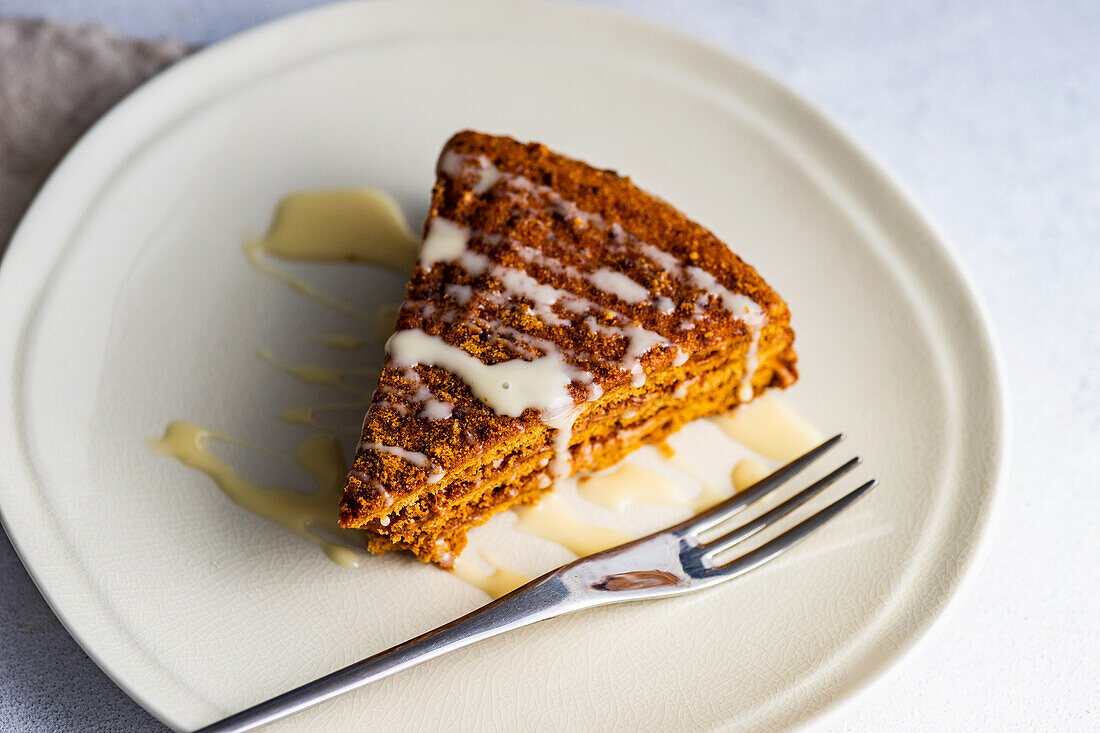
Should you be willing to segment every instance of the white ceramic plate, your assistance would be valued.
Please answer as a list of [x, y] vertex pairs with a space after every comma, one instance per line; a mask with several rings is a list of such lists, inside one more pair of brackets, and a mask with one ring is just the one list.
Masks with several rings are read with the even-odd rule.
[[[316, 548], [234, 507], [209, 481], [144, 446], [172, 418], [187, 418], [289, 451], [302, 432], [272, 419], [277, 408], [317, 396], [251, 355], [264, 345], [293, 359], [312, 352], [307, 333], [350, 326], [249, 268], [241, 257], [240, 236], [263, 231], [275, 200], [292, 189], [368, 185], [392, 191], [415, 226], [424, 216], [437, 150], [451, 133], [466, 126], [536, 140], [597, 164], [619, 169], [715, 231], [763, 273], [792, 306], [802, 377], [787, 399], [825, 431], [844, 430], [883, 486], [825, 532], [773, 566], [698, 597], [602, 609], [538, 625], [449, 656], [299, 716], [283, 729], [637, 729], [774, 727], [807, 720], [864, 684], [912, 644], [943, 608], [970, 562], [991, 505], [1002, 452], [1002, 398], [990, 338], [972, 294], [941, 241], [890, 181], [833, 126], [784, 88], [738, 61], [692, 40], [616, 15], [567, 5], [442, 3], [334, 5], [261, 27], [186, 60], [131, 96], [88, 133], [51, 178], [19, 229], [0, 273], [0, 497], [5, 527], [50, 604], [83, 647], [131, 695], [173, 728], [195, 727], [407, 638], [483, 604], [482, 593], [431, 567], [388, 555], [350, 571], [330, 563]], [[404, 284], [392, 274], [316, 266], [307, 272], [365, 304], [398, 298]], [[512, 563], [532, 571], [564, 551], [532, 537]], [[272, 458], [256, 475], [293, 475]], [[704, 425], [683, 442], [710, 446]]]

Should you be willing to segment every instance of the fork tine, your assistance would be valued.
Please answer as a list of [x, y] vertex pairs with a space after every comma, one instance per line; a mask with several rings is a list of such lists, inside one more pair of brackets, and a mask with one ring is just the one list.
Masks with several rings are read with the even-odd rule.
[[716, 526], [779, 487], [845, 438], [842, 433], [836, 435], [762, 479], [755, 484], [706, 511], [670, 529], [674, 531], [698, 534]]
[[850, 506], [877, 485], [877, 480], [872, 479], [855, 489], [789, 530], [756, 549], [726, 564], [710, 568], [707, 574], [711, 576], [720, 576], [726, 578], [736, 577], [750, 571], [774, 558], [811, 534]]
[[860, 464], [861, 458], [855, 457], [803, 490], [753, 520], [723, 536], [703, 545], [707, 555], [711, 557], [734, 546], [790, 513]]

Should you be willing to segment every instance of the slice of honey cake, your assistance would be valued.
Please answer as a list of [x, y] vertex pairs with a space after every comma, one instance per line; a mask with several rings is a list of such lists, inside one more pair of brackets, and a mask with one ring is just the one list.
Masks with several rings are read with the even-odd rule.
[[562, 477], [608, 467], [645, 443], [658, 442], [690, 420], [730, 410], [770, 387], [788, 387], [797, 378], [788, 307], [763, 279], [716, 237], [666, 203], [636, 188], [627, 178], [554, 153], [542, 145], [468, 131], [456, 134], [442, 149], [418, 263], [410, 281], [340, 506], [341, 525], [368, 530], [370, 551], [404, 550], [448, 568], [465, 546], [468, 529], [517, 504], [533, 504]]

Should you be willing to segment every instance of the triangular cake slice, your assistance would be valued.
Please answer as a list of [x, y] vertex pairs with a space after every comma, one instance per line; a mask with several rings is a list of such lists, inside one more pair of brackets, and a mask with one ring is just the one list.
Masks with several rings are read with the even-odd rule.
[[468, 131], [456, 134], [442, 150], [417, 266], [409, 284], [340, 506], [340, 524], [368, 531], [372, 552], [402, 549], [448, 568], [466, 544], [466, 531], [516, 504], [532, 504], [561, 477], [608, 467], [641, 445], [659, 441], [690, 420], [731, 410], [771, 387], [786, 387], [797, 378], [788, 306], [757, 273], [711, 233], [659, 199], [636, 188], [629, 179], [552, 152], [544, 146]]

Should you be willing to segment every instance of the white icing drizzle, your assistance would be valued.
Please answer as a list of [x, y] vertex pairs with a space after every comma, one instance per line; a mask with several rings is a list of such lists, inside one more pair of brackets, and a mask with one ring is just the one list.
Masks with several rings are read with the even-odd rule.
[[623, 332], [628, 337], [628, 346], [623, 358], [624, 364], [628, 364], [632, 378], [632, 387], [639, 388], [645, 384], [646, 378], [641, 365], [641, 358], [653, 348], [660, 345], [670, 345], [669, 341], [660, 335], [637, 326], [624, 327]]
[[[673, 255], [651, 244], [637, 240], [640, 248], [648, 259], [652, 260], [667, 272], [678, 274], [683, 272], [683, 267], [680, 261]], [[623, 233], [619, 235], [619, 238], [626, 236], [620, 226], [618, 231]]]
[[[629, 343], [620, 366], [631, 375], [633, 387], [642, 387], [646, 381], [640, 365], [640, 358], [651, 349], [658, 346], [671, 347], [671, 342], [659, 334], [634, 324], [609, 326], [599, 323], [592, 315], [583, 320], [589, 331], [611, 337], [626, 337]], [[557, 273], [563, 273], [570, 277], [589, 280], [595, 285], [599, 285], [595, 276], [582, 273], [532, 248], [517, 244], [514, 248], [526, 261], [545, 266]], [[611, 314], [617, 322], [630, 322], [628, 316], [563, 290], [552, 288], [557, 294], [556, 304], [575, 313], [593, 311]], [[642, 291], [640, 298], [645, 299], [650, 294], [644, 288], [622, 274], [603, 269], [605, 277], [616, 276], [625, 280]], [[635, 293], [627, 297], [625, 288], [620, 288], [624, 291], [617, 296], [627, 302]], [[552, 325], [556, 322], [548, 318], [542, 318], [546, 322]], [[686, 362], [686, 354], [678, 350], [678, 357], [681, 353]], [[612, 278], [616, 284], [622, 286], [619, 280]], [[556, 314], [551, 313], [552, 318], [557, 319]]]
[[539, 282], [523, 271], [494, 264], [489, 267], [489, 274], [503, 286], [503, 293], [488, 296], [490, 301], [498, 305], [513, 298], [523, 297], [534, 303], [534, 310], [539, 319], [550, 325], [567, 325], [569, 321], [558, 316], [552, 309], [553, 304], [557, 304], [568, 310], [580, 310], [590, 303], [574, 296], [568, 292], [547, 284]]
[[598, 288], [614, 295], [625, 302], [632, 303], [640, 303], [649, 299], [651, 293], [647, 288], [636, 282], [626, 275], [617, 271], [606, 268], [597, 268], [587, 278]]
[[[601, 270], [590, 273], [584, 272], [536, 249], [517, 242], [510, 242], [512, 249], [527, 263], [545, 267], [555, 274], [563, 275], [569, 279], [586, 281], [598, 290], [615, 294], [605, 283], [597, 282], [601, 278], [597, 275]], [[560, 304], [574, 312], [583, 312], [591, 310], [613, 314], [617, 319], [629, 321], [629, 317], [613, 309], [594, 302], [581, 296], [570, 293], [565, 293], [570, 300], [569, 304], [564, 303]], [[602, 270], [604, 278], [610, 277], [625, 293], [632, 285], [644, 291], [638, 303], [648, 298], [650, 293], [625, 275], [606, 269]], [[622, 286], [621, 280], [613, 276], [628, 280], [630, 285]], [[636, 302], [620, 294], [619, 298], [627, 302]], [[639, 295], [635, 290], [631, 295]]]
[[599, 323], [593, 316], [587, 316], [584, 321], [585, 325], [593, 332], [611, 336], [624, 336], [627, 340], [627, 347], [620, 365], [631, 375], [631, 382], [633, 387], [642, 387], [645, 382], [645, 375], [641, 366], [641, 358], [652, 349], [658, 346], [668, 347], [672, 344], [661, 335], [636, 325], [610, 327]]
[[420, 405], [419, 417], [434, 421], [448, 419], [453, 415], [453, 405], [436, 397], [426, 385], [421, 384], [413, 396], [413, 401]]
[[465, 251], [469, 232], [464, 228], [444, 218], [437, 218], [432, 220], [428, 232], [420, 246], [419, 255], [419, 265], [428, 271], [436, 262], [453, 260]]
[[402, 458], [409, 463], [419, 467], [424, 467], [429, 464], [429, 460], [426, 454], [416, 451], [412, 451], [396, 446], [387, 445], [374, 442], [366, 442], [360, 441], [357, 448], [357, 453], [365, 451], [372, 451], [389, 454]]
[[433, 421], [448, 419], [452, 417], [453, 407], [451, 404], [438, 400], [433, 399], [426, 402], [418, 414], [419, 417]]
[[635, 325], [630, 325], [621, 329], [622, 333], [627, 337], [629, 344], [624, 355], [624, 362], [631, 365], [631, 371], [640, 361], [641, 357], [657, 346], [671, 346], [670, 342], [659, 334]]
[[712, 274], [695, 266], [689, 266], [683, 270], [696, 286], [708, 293], [719, 297], [727, 311], [754, 325], [762, 324], [764, 317], [761, 307], [754, 301], [746, 295], [732, 292], [720, 284]]
[[[409, 450], [401, 447], [360, 440], [356, 450], [357, 454], [367, 451], [372, 451], [396, 456], [415, 466], [428, 469], [427, 483], [431, 484], [439, 481], [445, 474], [444, 468], [431, 462], [428, 456], [422, 452]], [[394, 503], [393, 499], [387, 489], [379, 482], [370, 478], [367, 474], [359, 469], [355, 468], [350, 471], [350, 475], [358, 479], [363, 485], [371, 488], [383, 501], [384, 506], [389, 507]], [[367, 420], [365, 416], [364, 421], [364, 431]]]
[[483, 165], [479, 174], [479, 178], [473, 190], [473, 195], [479, 196], [485, 193], [500, 181], [502, 176], [501, 172], [482, 155], [479, 159], [483, 161]]
[[[500, 336], [507, 337], [509, 344], [526, 347], [529, 351], [528, 355], [532, 358], [538, 358], [544, 354], [561, 352], [554, 342], [506, 327], [498, 327], [496, 329]], [[589, 371], [573, 368], [572, 381], [586, 386], [588, 390], [587, 401], [594, 401], [603, 395], [603, 389], [595, 380]]]
[[[453, 413], [453, 405], [447, 401], [439, 399], [430, 389], [427, 385], [421, 382], [419, 376], [414, 369], [408, 368], [403, 370], [403, 376], [408, 383], [418, 385], [415, 392], [411, 395], [406, 395], [408, 399], [417, 409], [417, 415], [421, 418], [434, 421], [442, 420], [451, 418]], [[375, 404], [387, 407], [394, 410], [403, 416], [408, 414], [409, 410], [404, 403], [391, 401], [388, 397], [398, 391], [381, 384], [375, 393], [380, 397]]]
[[591, 385], [592, 375], [570, 366], [552, 346], [541, 356], [529, 361], [519, 359], [488, 365], [463, 350], [420, 330], [412, 329], [395, 333], [387, 343], [387, 354], [393, 365], [402, 368], [423, 364], [439, 366], [460, 377], [474, 394], [498, 414], [519, 417], [527, 408], [538, 410], [544, 423], [556, 431], [553, 438], [554, 455], [551, 470], [555, 476], [566, 476], [569, 471], [569, 443], [574, 423], [582, 408], [575, 404], [568, 388], [573, 381]]
[[440, 162], [440, 170], [452, 178], [459, 179], [470, 169], [465, 166], [471, 158], [477, 163], [478, 167], [476, 171], [477, 179], [472, 191], [472, 195], [480, 196], [486, 192], [502, 179], [502, 172], [484, 155], [472, 156], [462, 154], [452, 150], [448, 150], [442, 156]]
[[472, 156], [462, 154], [452, 150], [447, 150], [442, 155], [439, 162], [439, 170], [454, 179], [459, 179], [463, 176], [466, 160]]
[[527, 407], [542, 411], [546, 419], [559, 418], [573, 409], [573, 400], [567, 388], [572, 381], [588, 384], [593, 379], [589, 373], [579, 371], [567, 363], [555, 349], [531, 361], [516, 359], [488, 366], [468, 353], [420, 330], [407, 330], [396, 333], [387, 344], [387, 354], [396, 365], [409, 366], [424, 364], [439, 366], [461, 377], [479, 399], [483, 400], [498, 413], [518, 417]]
[[445, 293], [455, 300], [457, 304], [464, 305], [469, 301], [472, 295], [472, 289], [469, 285], [453, 284], [449, 284], [445, 286]]
[[455, 260], [460, 266], [473, 276], [479, 276], [488, 270], [492, 264], [488, 257], [468, 249], [466, 249], [459, 254]]

